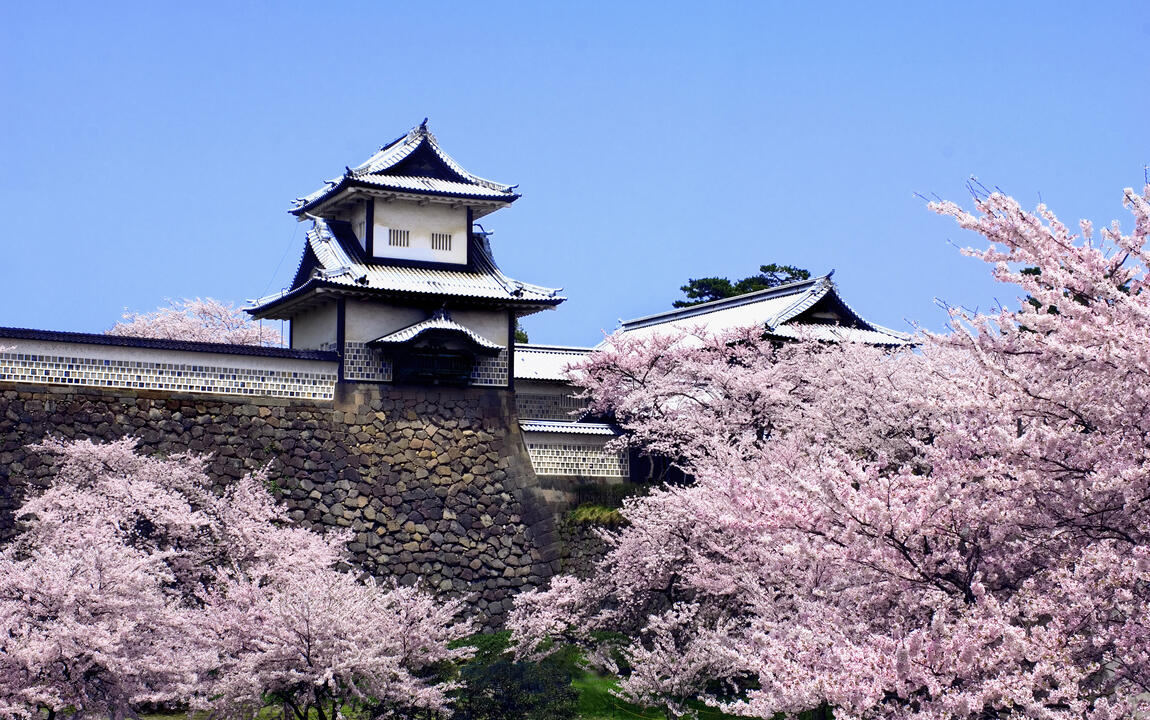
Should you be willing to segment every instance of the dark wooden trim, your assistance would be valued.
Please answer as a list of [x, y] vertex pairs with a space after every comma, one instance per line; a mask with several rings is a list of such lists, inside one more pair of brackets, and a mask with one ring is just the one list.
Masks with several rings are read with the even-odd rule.
[[461, 294], [445, 294], [433, 292], [398, 290], [387, 290], [375, 288], [357, 288], [312, 277], [305, 285], [295, 289], [253, 311], [252, 316], [281, 319], [276, 310], [307, 297], [312, 291], [323, 290], [327, 296], [338, 295], [375, 300], [384, 298], [402, 300], [404, 304], [439, 307], [444, 302], [451, 302], [456, 308], [520, 308], [532, 312], [556, 306], [566, 298], [552, 298], [533, 300], [514, 300], [506, 298], [487, 298]]
[[474, 213], [472, 206], [467, 206], [466, 211], [466, 221], [464, 241], [465, 243], [465, 263], [468, 267], [472, 267], [471, 248], [470, 238], [473, 231]]
[[475, 272], [475, 270], [470, 264], [415, 260], [398, 258], [378, 257], [374, 257], [367, 260], [371, 264], [390, 267], [409, 267], [434, 270], [444, 270], [462, 272]]
[[[335, 353], [316, 350], [298, 350], [289, 348], [198, 342], [150, 338], [143, 338], [62, 331], [50, 331], [22, 328], [0, 327], [0, 345], [6, 345], [8, 340], [26, 340], [88, 345], [115, 346], [162, 350], [269, 357], [332, 362], [336, 360]], [[24, 352], [17, 347], [17, 352]]]
[[321, 209], [327, 202], [335, 199], [350, 188], [356, 188], [380, 197], [393, 196], [400, 200], [417, 199], [424, 197], [450, 198], [477, 204], [507, 206], [522, 196], [518, 193], [496, 196], [428, 190], [389, 188], [344, 176], [337, 184], [309, 203], [289, 210], [291, 214], [301, 218], [305, 213], [320, 214], [314, 211]]
[[289, 335], [289, 348], [294, 349], [294, 321], [288, 319]]
[[508, 339], [507, 343], [508, 359], [508, 382], [507, 386], [509, 390], [514, 390], [515, 384], [514, 368], [515, 350], [515, 337], [516, 317], [514, 312], [508, 311]]
[[364, 199], [366, 204], [365, 209], [365, 233], [364, 244], [366, 256], [370, 258], [374, 256], [374, 214], [375, 200], [372, 196]]
[[346, 303], [345, 298], [340, 297], [337, 302], [337, 333], [336, 342], [339, 359], [337, 382], [345, 382], [345, 364], [346, 316]]

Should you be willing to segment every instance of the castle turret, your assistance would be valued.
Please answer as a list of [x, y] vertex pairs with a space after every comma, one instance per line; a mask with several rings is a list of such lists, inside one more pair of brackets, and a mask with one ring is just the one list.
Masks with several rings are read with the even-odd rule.
[[311, 225], [299, 267], [289, 289], [258, 301], [248, 310], [254, 317], [290, 320], [292, 349], [336, 349], [341, 355], [340, 381], [503, 386], [511, 385], [515, 318], [557, 306], [563, 299], [557, 290], [523, 283], [505, 276], [495, 263], [486, 233], [474, 231], [474, 221], [519, 199], [514, 187], [486, 180], [468, 172], [442, 150], [425, 122], [309, 195], [298, 199], [290, 212]]

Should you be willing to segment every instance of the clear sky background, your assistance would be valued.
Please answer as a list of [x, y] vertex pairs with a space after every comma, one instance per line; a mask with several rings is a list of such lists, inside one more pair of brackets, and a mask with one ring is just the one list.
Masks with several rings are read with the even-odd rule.
[[945, 326], [937, 300], [984, 309], [1016, 294], [990, 281], [985, 267], [955, 249], [977, 241], [928, 211], [914, 192], [966, 201], [965, 182], [971, 174], [1033, 206], [1041, 198], [1066, 220], [1130, 218], [1120, 206], [1122, 187], [1141, 187], [1150, 155], [1150, 2], [778, 3], [439, 3], [435, 2], [265, 3], [20, 3], [0, 3], [0, 207], [3, 211], [0, 325], [99, 333], [128, 309], [149, 311], [169, 298], [208, 296], [240, 302], [280, 289], [291, 279], [301, 254], [304, 228], [285, 212], [289, 204], [427, 118], [444, 148], [472, 173], [520, 186], [523, 199], [485, 219], [499, 264], [512, 278], [565, 289], [566, 304], [525, 321], [533, 342], [592, 345], [619, 320], [667, 309], [688, 277], [751, 275], [760, 263], [789, 263], [834, 276], [848, 302], [868, 318], [896, 329]]

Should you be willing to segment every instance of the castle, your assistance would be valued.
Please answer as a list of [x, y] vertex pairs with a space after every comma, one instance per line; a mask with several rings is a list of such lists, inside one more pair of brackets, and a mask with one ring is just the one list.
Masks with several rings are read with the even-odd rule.
[[[618, 428], [583, 417], [565, 368], [594, 349], [515, 344], [516, 319], [563, 303], [558, 291], [509, 278], [498, 268], [488, 236], [474, 223], [518, 200], [517, 188], [474, 176], [445, 153], [425, 122], [295, 203], [289, 212], [310, 225], [297, 271], [288, 289], [252, 303], [251, 316], [289, 321], [289, 348], [265, 348], [8, 328], [0, 331], [0, 424], [0, 538], [12, 533], [12, 512], [28, 489], [50, 481], [52, 460], [27, 446], [48, 435], [108, 439], [132, 435], [146, 452], [211, 452], [211, 472], [221, 483], [268, 464], [280, 497], [296, 521], [315, 528], [348, 527], [355, 533], [349, 549], [358, 564], [376, 575], [426, 583], [443, 593], [475, 595], [476, 609], [496, 623], [520, 589], [537, 585], [572, 561], [556, 522], [579, 485], [624, 483], [650, 474], [642, 456], [606, 449]], [[625, 322], [619, 332], [640, 335], [702, 325], [715, 329], [756, 323], [781, 340], [813, 335], [822, 340], [898, 345], [907, 337], [868, 322], [846, 305], [827, 276]]]

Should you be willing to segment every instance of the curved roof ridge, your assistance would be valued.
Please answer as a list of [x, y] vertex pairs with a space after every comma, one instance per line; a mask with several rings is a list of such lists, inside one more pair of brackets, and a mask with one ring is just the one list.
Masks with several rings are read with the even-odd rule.
[[352, 177], [381, 173], [393, 167], [417, 149], [425, 141], [438, 158], [454, 172], [469, 181], [500, 192], [510, 192], [514, 187], [480, 177], [468, 171], [443, 150], [435, 136], [427, 127], [426, 120], [389, 145], [383, 147], [365, 162], [350, 171]]
[[884, 333], [908, 342], [913, 338], [912, 334], [897, 331], [875, 323], [865, 319], [848, 303], [843, 298], [833, 287], [832, 289], [836, 299], [849, 311], [864, 324], [870, 329], [877, 332]]
[[462, 334], [473, 343], [479, 347], [490, 351], [497, 352], [504, 350], [504, 346], [486, 339], [475, 332], [451, 319], [450, 314], [444, 309], [440, 309], [429, 318], [387, 334], [368, 342], [368, 345], [382, 344], [391, 345], [399, 345], [414, 341], [422, 334], [431, 331], [444, 331]]
[[761, 290], [665, 311], [629, 320], [621, 321], [621, 328], [630, 329], [680, 320], [759, 301], [767, 298], [804, 292], [820, 280], [829, 277], [829, 275], [783, 284]]
[[314, 217], [313, 226], [307, 233], [308, 244], [324, 269], [332, 269], [336, 267], [348, 267], [355, 261], [340, 242], [336, 239], [327, 222], [324, 218]]
[[825, 296], [830, 295], [865, 329], [875, 332], [886, 334], [903, 341], [909, 341], [912, 336], [877, 324], [865, 318], [848, 303], [844, 299], [831, 279], [831, 273], [819, 279], [824, 281], [825, 288], [823, 292], [811, 295], [779, 313], [766, 324], [771, 329], [776, 329], [804, 312]]
[[477, 302], [506, 304], [531, 312], [555, 306], [565, 300], [558, 288], [548, 288], [512, 279], [502, 273], [479, 238], [471, 235], [472, 264], [459, 266], [439, 265], [424, 266], [389, 263], [365, 256], [348, 223], [344, 221], [330, 221], [309, 214], [314, 224], [307, 232], [303, 258], [290, 287], [278, 293], [254, 300], [244, 309], [257, 317], [278, 317], [276, 309], [296, 302], [313, 289], [334, 290], [368, 296], [418, 295], [445, 298], [468, 298]]
[[516, 351], [541, 352], [564, 352], [568, 353], [581, 352], [588, 353], [594, 351], [595, 348], [587, 346], [575, 346], [548, 344], [516, 343]]
[[[814, 279], [814, 285], [807, 291], [801, 295], [791, 304], [766, 321], [767, 328], [774, 328], [792, 319], [808, 309], [828, 294], [834, 292], [834, 286], [830, 278], [832, 274], [828, 274]], [[857, 320], [863, 320], [855, 313]]]
[[[510, 203], [520, 196], [514, 191], [518, 186], [499, 183], [474, 174], [464, 168], [441, 148], [435, 136], [427, 127], [427, 119], [404, 135], [379, 149], [365, 161], [354, 168], [346, 167], [343, 174], [324, 183], [322, 187], [304, 196], [297, 198], [289, 211], [298, 216], [347, 188], [349, 184], [384, 185], [397, 192], [456, 197], [472, 197]], [[391, 169], [424, 145], [460, 182], [419, 175], [384, 175]], [[427, 181], [422, 185], [411, 180]], [[406, 178], [409, 182], [394, 182]]]

